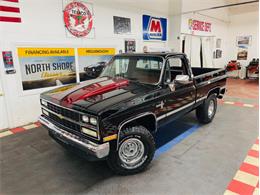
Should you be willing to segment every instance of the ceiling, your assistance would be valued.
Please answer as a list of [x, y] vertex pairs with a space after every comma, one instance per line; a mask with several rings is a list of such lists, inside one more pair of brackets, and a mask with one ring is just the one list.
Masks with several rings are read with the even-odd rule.
[[[111, 6], [116, 5], [126, 9], [146, 10], [146, 11], [159, 13], [165, 15], [176, 15], [182, 12], [189, 12], [198, 10], [205, 9], [217, 6], [222, 6], [230, 4], [245, 2], [252, 1], [250, 0], [92, 0], [96, 3], [99, 3], [103, 5], [109, 5]], [[258, 3], [253, 3], [251, 4], [242, 5], [226, 8], [216, 9], [219, 10], [228, 10], [228, 13], [232, 15], [235, 14], [243, 13], [247, 12], [258, 11]]]

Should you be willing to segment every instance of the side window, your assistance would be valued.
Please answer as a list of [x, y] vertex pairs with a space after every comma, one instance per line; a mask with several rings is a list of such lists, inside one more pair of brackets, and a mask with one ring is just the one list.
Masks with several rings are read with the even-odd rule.
[[182, 60], [179, 58], [169, 58], [169, 61], [168, 59], [170, 67], [172, 68], [177, 67], [182, 68], [183, 64], [182, 65]]
[[179, 57], [172, 57], [167, 60], [168, 66], [170, 70], [169, 71], [171, 76], [169, 77], [171, 77], [171, 81], [173, 81], [176, 77], [178, 75], [186, 75], [187, 73], [186, 67], [181, 58]]

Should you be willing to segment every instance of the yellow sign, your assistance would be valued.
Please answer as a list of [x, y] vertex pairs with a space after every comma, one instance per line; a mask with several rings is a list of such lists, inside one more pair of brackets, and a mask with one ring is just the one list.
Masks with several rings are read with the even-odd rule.
[[111, 55], [115, 55], [115, 48], [78, 48], [78, 55], [81, 56], [96, 56]]
[[41, 57], [58, 56], [74, 56], [74, 48], [18, 48], [18, 56], [21, 57]]

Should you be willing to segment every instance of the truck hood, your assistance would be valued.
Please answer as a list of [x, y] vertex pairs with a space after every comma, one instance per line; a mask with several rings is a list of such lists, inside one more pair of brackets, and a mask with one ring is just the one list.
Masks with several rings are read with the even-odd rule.
[[139, 101], [150, 92], [159, 87], [153, 85], [143, 84], [133, 81], [128, 80], [123, 78], [114, 78], [103, 77], [83, 82], [79, 84], [75, 84], [62, 87], [43, 93], [41, 97], [61, 106], [70, 108], [85, 112], [98, 114], [110, 110], [115, 110], [115, 107], [120, 108], [124, 107], [129, 104], [129, 101], [135, 104]]

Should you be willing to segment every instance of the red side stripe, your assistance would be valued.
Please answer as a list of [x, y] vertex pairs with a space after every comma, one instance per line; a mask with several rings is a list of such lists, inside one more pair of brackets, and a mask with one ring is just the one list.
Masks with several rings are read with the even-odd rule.
[[20, 23], [21, 22], [21, 18], [15, 17], [8, 17], [0, 16], [0, 21], [5, 22], [15, 22]]
[[4, 6], [0, 6], [0, 11], [9, 12], [11, 12], [20, 13], [20, 9], [16, 7]]
[[14, 134], [17, 133], [24, 131], [25, 131], [25, 129], [21, 127], [16, 127], [18, 128], [14, 128], [10, 130], [10, 131], [14, 133]]
[[248, 155], [256, 158], [259, 158], [259, 152], [255, 150], [250, 150], [248, 153]]
[[232, 180], [227, 189], [233, 192], [237, 193], [241, 195], [252, 195], [255, 189], [255, 187], [235, 180]]
[[2, 0], [5, 1], [17, 3], [20, 1], [18, 0]]
[[247, 173], [257, 176], [259, 176], [259, 170], [257, 166], [256, 168], [256, 166], [245, 163], [243, 163], [240, 168], [239, 170], [240, 170]]

